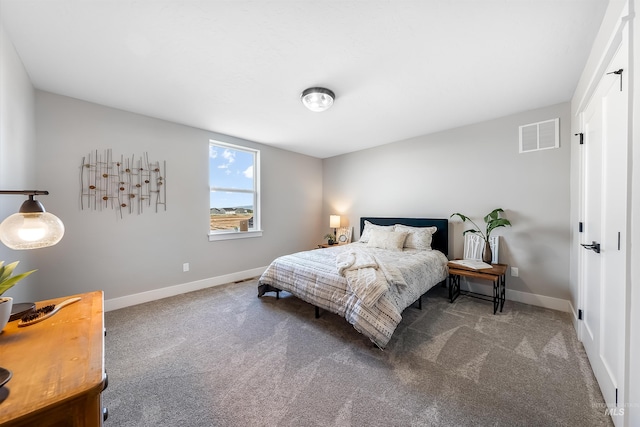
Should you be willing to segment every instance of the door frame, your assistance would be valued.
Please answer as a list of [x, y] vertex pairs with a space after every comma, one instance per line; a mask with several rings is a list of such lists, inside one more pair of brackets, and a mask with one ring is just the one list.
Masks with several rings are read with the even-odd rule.
[[[628, 20], [624, 15], [619, 21], [614, 34], [607, 47], [606, 52], [601, 59], [597, 70], [592, 76], [585, 94], [581, 100], [576, 111], [576, 120], [578, 123], [577, 129], [584, 130], [584, 113], [597, 93], [599, 83], [602, 78], [608, 71], [608, 67], [618, 50], [623, 41], [624, 31], [628, 29]], [[578, 221], [583, 222], [585, 217], [584, 195], [585, 187], [585, 151], [580, 146], [578, 158]], [[578, 304], [577, 310], [584, 305], [584, 273], [585, 251], [581, 249], [573, 249], [578, 251], [577, 264], [578, 296], [576, 300]], [[582, 322], [577, 322], [577, 329], [578, 338], [582, 341], [584, 332], [584, 326]], [[575, 242], [580, 243], [581, 237], [579, 234]], [[573, 313], [577, 316], [579, 313]]]
[[[595, 101], [600, 81], [609, 71], [609, 65], [626, 39], [627, 54], [629, 73], [633, 70], [631, 49], [633, 45], [631, 41], [632, 31], [629, 24], [628, 2], [603, 53], [596, 70], [592, 75], [583, 96], [580, 100], [574, 116], [577, 125], [574, 129], [584, 130], [584, 118], [585, 112], [590, 103]], [[631, 262], [631, 241], [628, 237], [631, 229], [631, 215], [627, 214], [626, 229], [627, 238], [623, 239], [626, 255], [624, 296], [625, 300], [625, 329], [622, 345], [623, 368], [620, 380], [618, 396], [618, 407], [625, 408], [629, 390], [629, 348], [630, 344], [629, 331], [629, 307], [631, 295], [631, 278], [630, 274]], [[582, 342], [585, 338], [586, 328], [579, 315], [579, 310], [585, 305], [585, 273], [586, 251], [578, 246], [572, 250], [578, 251], [576, 259], [577, 296], [576, 319], [575, 325], [578, 338]], [[585, 190], [586, 156], [584, 147], [580, 147], [577, 157], [578, 195], [577, 207], [578, 221], [584, 223], [585, 215]], [[611, 417], [616, 426], [627, 426], [629, 418], [628, 410]], [[629, 91], [628, 102], [628, 123], [632, 123], [633, 97]], [[631, 185], [632, 169], [627, 167], [627, 186]], [[577, 233], [578, 237], [572, 240], [572, 245], [582, 243], [583, 235]], [[631, 150], [630, 130], [627, 130], [627, 153]], [[630, 198], [627, 193], [627, 213]]]

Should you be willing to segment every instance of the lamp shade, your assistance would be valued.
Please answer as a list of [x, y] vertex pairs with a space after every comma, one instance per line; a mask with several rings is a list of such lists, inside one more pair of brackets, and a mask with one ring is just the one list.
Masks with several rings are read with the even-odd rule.
[[332, 106], [335, 98], [335, 93], [328, 89], [319, 87], [307, 88], [302, 92], [301, 97], [302, 103], [310, 110], [314, 112], [321, 112], [326, 110]]
[[29, 198], [21, 206], [19, 212], [8, 217], [0, 225], [0, 239], [8, 248], [19, 250], [33, 249], [51, 246], [56, 244], [60, 241], [64, 234], [64, 226], [61, 220], [54, 215], [46, 212], [43, 206], [39, 201], [34, 199], [35, 194], [48, 194], [48, 192], [34, 191], [0, 191], [0, 194], [28, 194]]
[[340, 216], [338, 215], [330, 215], [330, 222], [329, 227], [332, 228], [336, 228], [340, 227]]
[[33, 249], [51, 246], [57, 244], [62, 238], [64, 234], [64, 226], [61, 220], [51, 213], [45, 212], [39, 213], [17, 213], [10, 216], [3, 221], [0, 225], [0, 239], [8, 248], [19, 250]]

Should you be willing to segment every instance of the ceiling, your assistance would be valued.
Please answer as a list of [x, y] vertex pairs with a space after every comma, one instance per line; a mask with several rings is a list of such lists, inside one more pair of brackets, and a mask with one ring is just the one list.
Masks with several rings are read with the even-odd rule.
[[[571, 100], [607, 5], [607, 0], [492, 0], [366, 1], [344, 0], [249, 1], [173, 0], [0, 0], [0, 13], [3, 26], [21, 58], [35, 88], [233, 136], [321, 158], [325, 158]], [[320, 114], [306, 110], [300, 101], [300, 92], [311, 86], [324, 86], [336, 92], [334, 107]]]

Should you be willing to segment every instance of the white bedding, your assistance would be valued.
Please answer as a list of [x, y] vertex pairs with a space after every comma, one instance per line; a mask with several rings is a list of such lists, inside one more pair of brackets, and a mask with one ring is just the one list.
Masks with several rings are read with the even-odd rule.
[[[447, 278], [447, 257], [437, 250], [422, 250], [406, 249], [402, 252], [368, 247], [363, 243], [358, 242], [345, 245], [338, 245], [328, 248], [302, 252], [280, 257], [273, 261], [259, 279], [259, 297], [269, 290], [269, 286], [292, 293], [297, 297], [318, 307], [341, 315], [359, 331], [369, 338], [382, 349], [386, 346], [400, 321], [402, 311], [435, 285]], [[378, 266], [377, 271], [388, 278], [393, 278], [375, 302], [369, 306], [351, 289], [346, 277], [340, 274], [337, 266], [344, 266], [346, 261], [350, 261], [349, 253], [362, 253], [362, 259], [373, 259]]]
[[353, 249], [346, 250], [337, 254], [336, 259], [336, 266], [339, 274], [347, 279], [347, 292], [351, 292], [367, 307], [371, 307], [376, 304], [380, 297], [392, 287], [399, 289], [408, 286], [399, 270], [395, 265], [383, 262], [379, 262], [372, 253], [353, 247]]

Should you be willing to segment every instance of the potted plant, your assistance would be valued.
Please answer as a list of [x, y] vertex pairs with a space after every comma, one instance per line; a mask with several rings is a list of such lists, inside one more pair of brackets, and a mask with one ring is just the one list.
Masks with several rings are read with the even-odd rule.
[[483, 261], [491, 264], [492, 257], [491, 246], [490, 248], [489, 240], [491, 233], [494, 229], [500, 227], [511, 226], [510, 221], [505, 218], [501, 218], [500, 214], [505, 212], [500, 207], [492, 211], [483, 218], [487, 226], [484, 233], [479, 226], [468, 217], [460, 213], [455, 213], [451, 215], [451, 217], [458, 216], [463, 222], [470, 221], [476, 229], [469, 229], [464, 231], [463, 235], [469, 232], [471, 233], [478, 234], [482, 237], [485, 242], [485, 248], [483, 252]]
[[327, 240], [328, 245], [332, 245], [335, 244], [335, 235], [331, 234], [326, 234], [324, 237], [324, 239], [328, 239]]
[[4, 329], [10, 317], [13, 301], [12, 297], [3, 297], [2, 295], [8, 290], [20, 281], [35, 271], [37, 270], [30, 271], [13, 276], [13, 272], [20, 261], [16, 261], [5, 266], [4, 261], [0, 261], [0, 332]]

